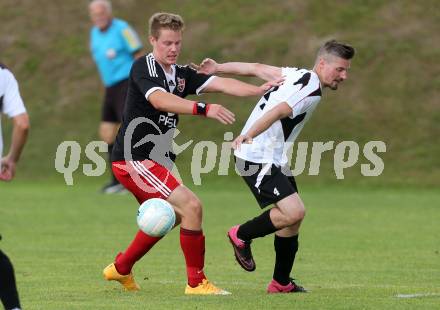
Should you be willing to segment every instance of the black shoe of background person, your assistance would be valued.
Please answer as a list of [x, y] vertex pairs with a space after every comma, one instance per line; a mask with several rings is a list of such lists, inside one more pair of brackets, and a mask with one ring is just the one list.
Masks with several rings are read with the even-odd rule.
[[107, 194], [115, 194], [126, 193], [127, 191], [123, 185], [118, 182], [111, 181], [113, 182], [110, 183], [105, 185], [101, 190], [102, 193]]

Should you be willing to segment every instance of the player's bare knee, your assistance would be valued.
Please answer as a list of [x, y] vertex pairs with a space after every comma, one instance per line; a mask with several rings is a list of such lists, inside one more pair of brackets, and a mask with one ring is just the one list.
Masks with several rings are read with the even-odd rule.
[[196, 218], [201, 219], [202, 217], [202, 206], [201, 202], [197, 197], [193, 196], [194, 197], [189, 198], [186, 203], [185, 206], [185, 214], [186, 212], [187, 216], [191, 216], [192, 218]]
[[117, 128], [116, 125], [101, 125], [99, 129], [99, 135], [101, 140], [108, 144], [113, 144], [116, 136], [117, 131], [114, 129]]
[[295, 224], [304, 219], [305, 215], [305, 209], [303, 205], [298, 205], [294, 207], [284, 214], [285, 216], [286, 226], [294, 225]]
[[106, 143], [109, 144], [109, 145], [114, 143], [114, 137], [112, 135], [104, 134], [100, 134], [100, 139]]
[[299, 221], [301, 221], [305, 218], [306, 212], [306, 210], [303, 204], [301, 204], [299, 208], [297, 210], [298, 215], [297, 216]]
[[284, 225], [285, 227], [289, 227], [289, 226], [293, 225], [300, 220], [298, 216], [296, 214], [292, 213], [292, 214], [285, 215], [285, 221]]
[[301, 204], [296, 210], [298, 220], [303, 220], [306, 214], [306, 210], [303, 204]]

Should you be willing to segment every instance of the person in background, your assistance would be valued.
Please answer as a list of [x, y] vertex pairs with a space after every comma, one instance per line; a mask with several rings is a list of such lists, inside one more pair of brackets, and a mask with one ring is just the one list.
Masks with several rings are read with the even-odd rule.
[[[105, 92], [102, 109], [101, 124], [100, 122], [99, 133], [100, 139], [108, 144], [108, 153], [110, 157], [116, 135], [122, 120], [122, 113], [124, 108], [128, 85], [128, 79], [130, 70], [133, 63], [136, 58], [141, 55], [142, 44], [137, 34], [127, 22], [112, 16], [112, 7], [110, 1], [106, 0], [92, 0], [89, 5], [89, 13], [93, 26], [90, 32], [90, 49], [105, 88]], [[125, 191], [123, 187], [112, 174], [111, 181], [103, 187], [102, 192], [110, 194]]]

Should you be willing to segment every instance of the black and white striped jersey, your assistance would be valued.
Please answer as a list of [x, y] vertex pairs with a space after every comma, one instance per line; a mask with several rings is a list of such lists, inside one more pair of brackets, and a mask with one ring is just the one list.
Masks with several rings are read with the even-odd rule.
[[255, 122], [278, 104], [285, 102], [292, 108], [292, 115], [277, 121], [271, 125], [268, 129], [253, 139], [252, 144], [242, 144], [240, 150], [236, 150], [234, 154], [238, 157], [251, 162], [260, 163], [272, 163], [279, 166], [284, 166], [288, 161], [286, 154], [288, 147], [295, 141], [307, 120], [309, 119], [321, 98], [321, 88], [319, 79], [316, 73], [307, 69], [291, 68], [282, 68], [282, 75], [286, 77], [283, 85], [274, 88], [266, 93], [257, 103], [245, 125], [241, 133], [244, 134], [252, 127]]
[[[191, 94], [199, 94], [203, 89], [214, 77], [198, 73], [188, 66], [173, 65], [171, 74], [166, 73], [161, 66], [155, 59], [152, 53], [137, 59], [133, 64], [130, 72], [128, 89], [121, 127], [116, 138], [112, 154], [112, 161], [151, 159], [162, 164], [169, 163], [175, 157], [172, 151], [172, 142], [174, 131], [178, 123], [178, 115], [157, 110], [148, 100], [149, 96], [156, 91], [168, 92], [183, 98]], [[131, 158], [125, 158], [124, 149], [131, 151]]]

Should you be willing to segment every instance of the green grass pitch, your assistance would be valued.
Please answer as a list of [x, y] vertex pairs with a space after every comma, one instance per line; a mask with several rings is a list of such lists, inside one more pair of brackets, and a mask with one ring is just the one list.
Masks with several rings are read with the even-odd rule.
[[[101, 270], [113, 260], [114, 255], [128, 244], [136, 231], [135, 219], [137, 204], [130, 195], [105, 196], [97, 193], [98, 184], [82, 184], [70, 187], [48, 183], [31, 184], [18, 181], [10, 184], [0, 184], [0, 231], [3, 236], [0, 246], [14, 262], [23, 309], [355, 309], [440, 309], [440, 193], [432, 189], [381, 189], [348, 187], [335, 184], [329, 187], [303, 186], [300, 191], [308, 212], [300, 236], [300, 249], [294, 269], [294, 275], [302, 285], [311, 290], [309, 294], [266, 295], [265, 288], [271, 278], [274, 255], [271, 237], [256, 240], [252, 246], [258, 269], [251, 274], [244, 271], [236, 264], [225, 234], [229, 227], [255, 215], [259, 210], [255, 201], [243, 184], [205, 185], [194, 189], [204, 203], [204, 229], [206, 237], [206, 274], [216, 284], [232, 292], [232, 296], [189, 297], [184, 295], [185, 279], [184, 262], [178, 240], [178, 231], [174, 230], [134, 267], [134, 274], [143, 290], [136, 293], [122, 292], [117, 283], [104, 282]], [[399, 294], [410, 295], [415, 298], [397, 298]]]

